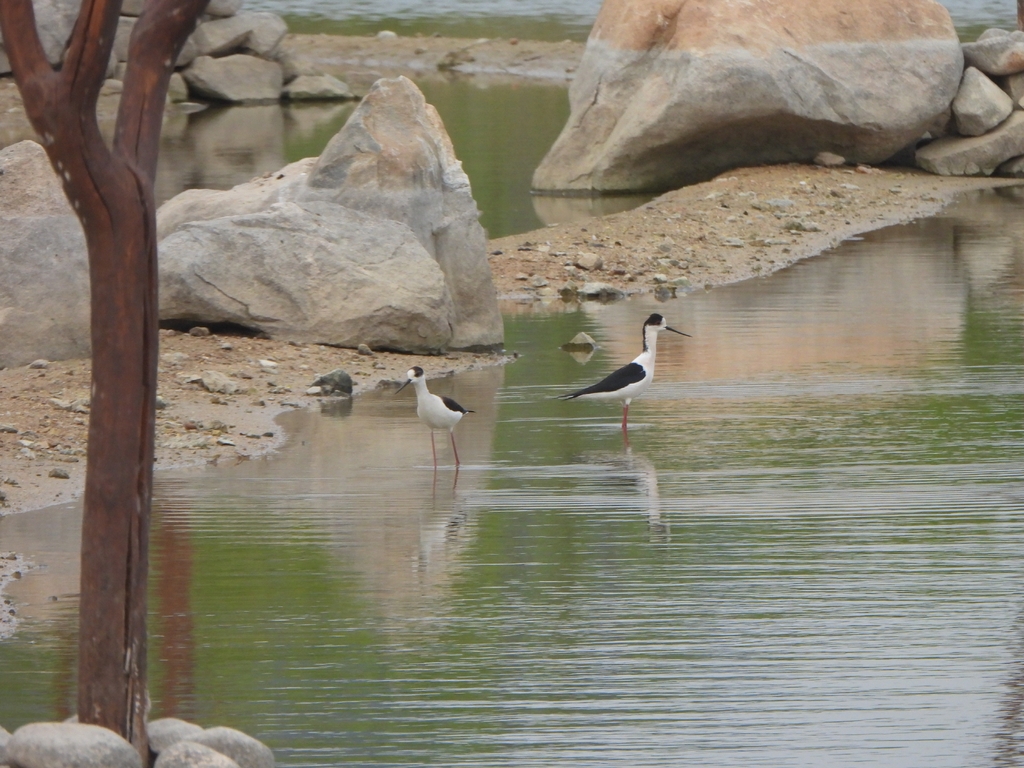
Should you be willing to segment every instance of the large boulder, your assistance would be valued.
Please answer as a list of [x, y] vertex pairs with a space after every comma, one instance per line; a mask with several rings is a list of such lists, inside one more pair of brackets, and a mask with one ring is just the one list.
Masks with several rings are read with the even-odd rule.
[[22, 365], [39, 358], [54, 360], [86, 356], [90, 349], [90, 317], [88, 259], [86, 244], [79, 220], [66, 200], [60, 183], [42, 147], [34, 141], [22, 141], [0, 151], [0, 219], [3, 233], [0, 237], [0, 368]]
[[[421, 248], [434, 260], [445, 283], [453, 313], [448, 334], [432, 351], [443, 349], [497, 348], [503, 342], [503, 327], [486, 252], [487, 241], [469, 183], [437, 113], [409, 79], [379, 80], [320, 157], [294, 163], [277, 172], [226, 191], [192, 190], [169, 200], [157, 211], [158, 232], [162, 252], [172, 235], [187, 223], [264, 212], [279, 202], [325, 203], [365, 213], [368, 221], [395, 222], [414, 234]], [[392, 337], [383, 347], [424, 349], [423, 337], [416, 331], [406, 343]], [[259, 324], [252, 318], [230, 320], [280, 336], [283, 326], [276, 322]], [[425, 286], [424, 301], [428, 304], [437, 299], [432, 287]], [[207, 322], [225, 322], [223, 318], [195, 316], [188, 319]], [[370, 240], [366, 247], [384, 251], [387, 245]], [[162, 318], [172, 319], [163, 303]], [[335, 344], [346, 334], [332, 333]]]
[[184, 224], [160, 243], [160, 317], [166, 320], [232, 324], [264, 331], [276, 338], [353, 347], [364, 342], [372, 347], [417, 353], [434, 352], [448, 344], [455, 312], [441, 270], [407, 226], [326, 202], [275, 203], [266, 211]]
[[486, 258], [487, 239], [468, 180], [439, 115], [409, 78], [378, 79], [341, 130], [332, 138], [308, 175], [302, 199], [325, 200], [407, 224], [443, 271], [455, 305], [456, 317], [450, 346], [455, 348], [492, 347], [502, 343], [503, 328], [490, 268]]
[[993, 130], [981, 136], [961, 137], [952, 136], [939, 139], [916, 150], [916, 163], [925, 170], [940, 175], [990, 175], [1005, 161], [1024, 154], [1024, 111], [1015, 111], [1006, 120]]
[[279, 100], [283, 82], [283, 73], [280, 65], [276, 62], [244, 54], [233, 54], [220, 58], [199, 55], [182, 73], [191, 94], [199, 98], [236, 103]]
[[947, 109], [957, 91], [963, 67], [963, 52], [948, 13], [936, 0], [864, 0], [856, 5], [832, 0], [604, 0], [570, 91], [571, 115], [564, 130], [533, 176], [536, 190], [587, 193], [664, 190], [707, 179], [735, 166], [810, 160], [827, 150], [855, 162], [880, 163], [923, 134], [935, 116]]

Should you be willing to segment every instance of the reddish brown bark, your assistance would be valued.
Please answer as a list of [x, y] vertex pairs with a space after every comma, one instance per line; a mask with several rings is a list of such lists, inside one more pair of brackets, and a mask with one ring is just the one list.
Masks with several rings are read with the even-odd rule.
[[80, 721], [105, 726], [129, 739], [148, 761], [146, 731], [146, 593], [152, 476], [158, 328], [154, 182], [163, 110], [173, 63], [208, 0], [149, 0], [134, 29], [112, 148], [103, 142], [96, 119], [96, 101], [106, 74], [122, 0], [84, 0], [59, 72], [48, 64], [37, 34], [31, 0], [0, 0], [0, 31], [28, 114], [83, 226], [88, 250], [91, 282], [92, 394], [83, 525], [79, 649], [78, 713]]

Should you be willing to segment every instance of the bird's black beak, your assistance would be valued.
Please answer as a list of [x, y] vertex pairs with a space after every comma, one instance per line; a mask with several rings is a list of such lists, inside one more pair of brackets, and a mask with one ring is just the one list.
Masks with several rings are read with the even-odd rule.
[[406, 387], [412, 380], [413, 379], [408, 379], [396, 390], [396, 394]]
[[666, 326], [665, 329], [673, 332], [687, 337], [691, 337], [690, 334], [685, 333], [677, 330], [673, 328]]

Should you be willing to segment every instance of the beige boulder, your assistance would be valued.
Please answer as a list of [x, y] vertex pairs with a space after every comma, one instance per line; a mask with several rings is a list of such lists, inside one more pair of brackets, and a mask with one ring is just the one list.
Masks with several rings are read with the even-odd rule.
[[956, 95], [963, 68], [963, 53], [948, 13], [936, 0], [868, 0], [855, 4], [823, 0], [605, 0], [594, 26], [570, 93], [571, 115], [562, 133], [535, 173], [532, 186], [541, 191], [591, 193], [664, 190], [707, 179], [735, 166], [795, 161], [810, 162], [821, 151], [833, 152], [853, 162], [878, 163], [920, 136]]
[[487, 239], [468, 180], [439, 115], [411, 80], [402, 77], [378, 80], [339, 132], [332, 138], [310, 171], [300, 199], [327, 201], [408, 225], [441, 268], [456, 307], [450, 347], [457, 349], [498, 347], [503, 341], [503, 326], [487, 256]]

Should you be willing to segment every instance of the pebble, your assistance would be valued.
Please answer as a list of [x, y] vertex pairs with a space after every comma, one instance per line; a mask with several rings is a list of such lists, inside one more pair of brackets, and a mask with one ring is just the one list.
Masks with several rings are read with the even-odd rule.
[[210, 330], [206, 327], [201, 326], [197, 326], [189, 329], [189, 335], [196, 337], [207, 337], [211, 335]]
[[63, 479], [69, 479], [70, 476], [67, 470], [60, 468], [54, 468], [49, 471], [48, 476], [52, 478]]
[[29, 368], [34, 369], [46, 369], [49, 365], [49, 361], [42, 359], [38, 359], [29, 364]]

